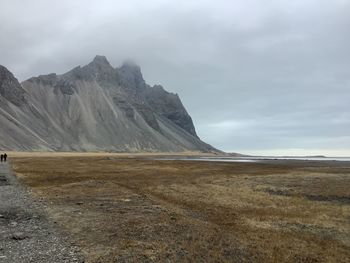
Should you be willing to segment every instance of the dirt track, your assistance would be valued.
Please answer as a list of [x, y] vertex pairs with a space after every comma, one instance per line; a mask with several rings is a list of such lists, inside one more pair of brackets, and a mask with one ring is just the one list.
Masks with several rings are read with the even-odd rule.
[[44, 201], [47, 205], [47, 211], [51, 220], [57, 222], [80, 248], [85, 256], [87, 262], [133, 262], [137, 261], [156, 262], [172, 261], [194, 262], [349, 262], [350, 258], [350, 164], [336, 162], [322, 163], [283, 161], [260, 163], [229, 163], [178, 161], [160, 161], [138, 158], [112, 157], [101, 157], [14, 158], [13, 163], [19, 180], [31, 188], [36, 198]]

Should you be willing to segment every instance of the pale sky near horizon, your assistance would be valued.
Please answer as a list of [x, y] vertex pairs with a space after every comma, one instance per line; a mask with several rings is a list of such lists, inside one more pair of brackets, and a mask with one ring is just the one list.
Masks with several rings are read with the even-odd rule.
[[64, 0], [58, 1], [36, 0], [29, 1], [13, 0], [0, 0], [0, 64], [6, 66], [21, 81], [33, 76], [54, 72], [63, 73], [78, 65], [88, 64], [96, 54], [105, 55], [113, 66], [119, 66], [125, 59], [132, 59], [140, 65], [145, 79], [150, 85], [161, 84], [168, 91], [178, 93], [194, 122], [199, 136], [205, 141], [222, 150], [251, 154], [274, 155], [313, 155], [350, 156], [350, 0], [215, 0], [150, 0], [146, 1], [136, 0], [123, 1], [113, 0]]

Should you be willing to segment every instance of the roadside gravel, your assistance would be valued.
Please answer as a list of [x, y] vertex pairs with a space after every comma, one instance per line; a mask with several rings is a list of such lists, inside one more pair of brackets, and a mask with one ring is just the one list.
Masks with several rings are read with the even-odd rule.
[[44, 211], [40, 203], [32, 199], [29, 192], [17, 182], [16, 178], [13, 174], [8, 163], [0, 163], [0, 263], [4, 262], [9, 263], [26, 263], [32, 262], [39, 263], [84, 262], [77, 249], [54, 224], [48, 221]]

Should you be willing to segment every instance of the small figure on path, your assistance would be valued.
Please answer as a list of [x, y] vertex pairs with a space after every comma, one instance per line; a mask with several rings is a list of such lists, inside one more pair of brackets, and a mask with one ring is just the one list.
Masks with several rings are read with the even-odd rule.
[[7, 154], [5, 153], [3, 156], [4, 162], [6, 162], [7, 158]]
[[0, 158], [1, 160], [1, 162], [3, 162], [4, 155], [2, 153]]

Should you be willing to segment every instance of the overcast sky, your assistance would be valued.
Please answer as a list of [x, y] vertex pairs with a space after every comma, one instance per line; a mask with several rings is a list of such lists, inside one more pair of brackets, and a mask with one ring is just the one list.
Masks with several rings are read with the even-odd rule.
[[0, 63], [8, 68], [22, 81], [32, 76], [54, 72], [63, 73], [76, 66], [88, 63], [96, 54], [105, 55], [113, 66], [118, 66], [126, 59], [133, 59], [141, 66], [145, 80], [150, 84], [161, 84], [169, 91], [178, 93], [193, 119], [199, 136], [205, 141], [222, 150], [252, 154], [305, 155], [317, 154], [350, 156], [350, 0], [146, 0], [130, 0], [126, 1], [108, 0], [62, 0], [58, 1], [36, 0], [0, 0]]

